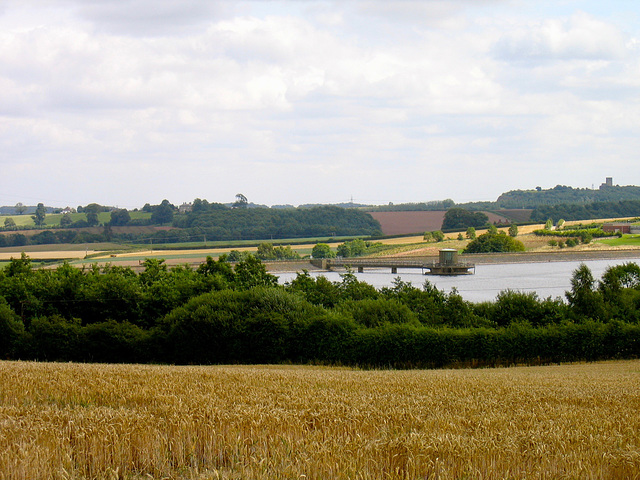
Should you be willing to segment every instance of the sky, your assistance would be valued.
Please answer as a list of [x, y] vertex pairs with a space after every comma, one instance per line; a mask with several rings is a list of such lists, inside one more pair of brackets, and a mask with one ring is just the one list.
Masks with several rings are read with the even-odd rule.
[[176, 205], [198, 198], [227, 204], [240, 192], [251, 202], [267, 205], [352, 202], [376, 205], [451, 199], [458, 203], [495, 200], [504, 191], [561, 185], [595, 189], [609, 176], [618, 185], [640, 185], [640, 4], [636, 1], [421, 0], [263, 1], [167, 0], [0, 0], [0, 205], [35, 204], [63, 207], [95, 203], [133, 209], [167, 200]]

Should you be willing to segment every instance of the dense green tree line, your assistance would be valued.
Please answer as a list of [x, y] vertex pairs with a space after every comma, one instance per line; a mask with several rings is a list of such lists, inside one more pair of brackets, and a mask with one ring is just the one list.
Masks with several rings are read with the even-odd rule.
[[465, 230], [469, 227], [473, 227], [475, 228], [484, 226], [488, 224], [489, 220], [487, 215], [481, 212], [474, 212], [461, 208], [450, 208], [445, 214], [442, 225], [442, 230]]
[[45, 230], [37, 234], [28, 236], [20, 233], [16, 233], [4, 235], [0, 234], [0, 247], [11, 247], [31, 245], [40, 245], [69, 243], [73, 244], [86, 243], [91, 243], [108, 241], [109, 237], [106, 233], [101, 233], [96, 234], [90, 232], [65, 229], [57, 230]]
[[623, 200], [625, 201], [605, 202], [598, 202], [583, 204], [567, 204], [540, 206], [535, 208], [532, 212], [531, 216], [531, 220], [535, 222], [544, 222], [550, 218], [554, 219], [575, 220], [585, 220], [603, 218], [611, 218], [640, 216], [640, 200]]
[[568, 186], [558, 185], [551, 189], [515, 190], [504, 193], [496, 200], [496, 205], [502, 208], [542, 208], [546, 206], [563, 205], [583, 205], [597, 203], [614, 203], [620, 201], [640, 201], [640, 186], [611, 186], [596, 190], [585, 188], [575, 188]]
[[412, 211], [441, 211], [451, 209], [455, 204], [454, 200], [449, 199], [416, 203], [407, 203], [397, 204], [389, 203], [388, 205], [370, 206], [366, 206], [367, 211], [376, 212]]
[[[305, 237], [339, 235], [337, 236], [376, 235], [381, 234], [380, 224], [368, 214], [356, 209], [346, 209], [332, 206], [294, 209], [244, 208], [228, 208], [218, 204], [210, 204], [197, 206], [194, 204], [193, 210], [185, 215], [177, 216], [174, 220], [173, 225], [194, 234], [206, 234], [208, 239], [217, 240], [226, 240]], [[170, 236], [171, 231], [165, 235]]]
[[[74, 228], [98, 225], [97, 215], [101, 207], [94, 203], [82, 209], [88, 219], [73, 222], [63, 229], [51, 229], [28, 237], [20, 233], [0, 235], [0, 246], [18, 246], [44, 244], [101, 242], [108, 241], [175, 243], [206, 239], [211, 241], [228, 240], [255, 240], [271, 238], [286, 238], [328, 236], [361, 236], [382, 235], [380, 224], [367, 213], [359, 210], [328, 206], [324, 207], [280, 209], [258, 208], [231, 208], [221, 204], [210, 204], [202, 200], [194, 202], [192, 211], [184, 214], [174, 215], [175, 207], [165, 200], [158, 206], [145, 205], [142, 211], [151, 212], [151, 219], [132, 220], [128, 211], [123, 209], [112, 210], [110, 221], [100, 234], [79, 231]], [[153, 235], [136, 233], [115, 233], [108, 227], [115, 226], [153, 225], [170, 225], [175, 228], [158, 232]]]
[[446, 294], [427, 282], [419, 288], [397, 278], [390, 287], [376, 289], [347, 272], [336, 282], [303, 271], [286, 285], [278, 285], [276, 277], [268, 273], [260, 260], [251, 255], [236, 263], [210, 258], [196, 270], [185, 266], [168, 268], [162, 260], [147, 259], [141, 273], [112, 265], [81, 270], [65, 264], [55, 269], [34, 269], [27, 255], [11, 261], [0, 273], [0, 356], [6, 358], [70, 361], [201, 363], [242, 363], [309, 362], [365, 366], [424, 367], [458, 364], [481, 365], [547, 362], [637, 357], [640, 353], [640, 267], [632, 263], [610, 267], [598, 281], [584, 264], [574, 272], [566, 301], [506, 290], [493, 301], [477, 303], [465, 301], [455, 290]]

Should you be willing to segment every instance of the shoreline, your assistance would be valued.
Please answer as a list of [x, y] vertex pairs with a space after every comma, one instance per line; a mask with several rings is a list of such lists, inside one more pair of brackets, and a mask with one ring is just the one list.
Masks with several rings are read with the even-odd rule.
[[572, 261], [605, 260], [611, 259], [640, 258], [640, 249], [626, 249], [610, 250], [588, 250], [570, 251], [536, 252], [500, 253], [478, 254], [472, 254], [460, 255], [460, 258], [471, 263], [482, 264], [501, 264], [524, 263], [538, 263]]
[[[640, 258], [640, 249], [605, 249], [601, 250], [558, 251], [550, 252], [525, 252], [503, 253], [461, 254], [459, 258], [461, 262], [472, 263], [478, 265], [501, 264], [513, 264], [561, 262], [619, 259], [630, 258], [628, 259]], [[310, 260], [301, 260], [297, 261], [263, 262], [270, 273], [282, 273], [297, 272], [305, 269], [309, 271], [327, 271], [310, 263]], [[425, 261], [437, 261], [437, 256], [425, 256]]]

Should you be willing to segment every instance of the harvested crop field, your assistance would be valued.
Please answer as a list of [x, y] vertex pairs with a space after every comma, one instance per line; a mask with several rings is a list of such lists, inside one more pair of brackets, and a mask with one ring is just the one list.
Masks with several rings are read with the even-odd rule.
[[[440, 230], [444, 219], [445, 211], [399, 211], [395, 212], [367, 212], [380, 223], [384, 235], [399, 235], [417, 233]], [[481, 212], [487, 215], [490, 223], [503, 224], [507, 224], [512, 221], [521, 222], [527, 222], [532, 210], [522, 210], [518, 211], [504, 210], [504, 216], [501, 211], [491, 212]]]
[[417, 233], [440, 230], [446, 211], [402, 211], [400, 212], [369, 212], [371, 216], [380, 223], [384, 235], [396, 235]]
[[0, 479], [66, 478], [305, 479], [379, 479], [542, 478], [640, 479], [640, 360], [556, 366], [469, 370], [407, 371], [364, 371], [334, 368], [285, 366], [157, 366], [0, 362]]

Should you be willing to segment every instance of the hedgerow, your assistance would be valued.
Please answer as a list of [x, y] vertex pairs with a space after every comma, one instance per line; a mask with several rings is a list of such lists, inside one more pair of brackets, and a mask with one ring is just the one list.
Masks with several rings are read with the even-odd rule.
[[397, 279], [392, 286], [377, 290], [348, 272], [337, 283], [303, 272], [287, 285], [279, 285], [255, 257], [247, 258], [234, 266], [222, 259], [209, 259], [197, 271], [186, 267], [167, 268], [161, 260], [146, 260], [143, 273], [137, 274], [130, 269], [111, 266], [81, 270], [65, 265], [54, 270], [34, 269], [25, 254], [0, 270], [0, 354], [3, 358], [95, 362], [161, 362], [185, 364], [256, 363], [314, 363], [393, 368], [526, 364], [639, 357], [640, 349], [640, 267], [632, 263], [610, 267], [598, 282], [583, 264], [574, 273], [566, 301], [509, 290], [500, 293], [494, 302], [468, 303], [456, 291], [446, 294], [427, 282], [420, 288]]

